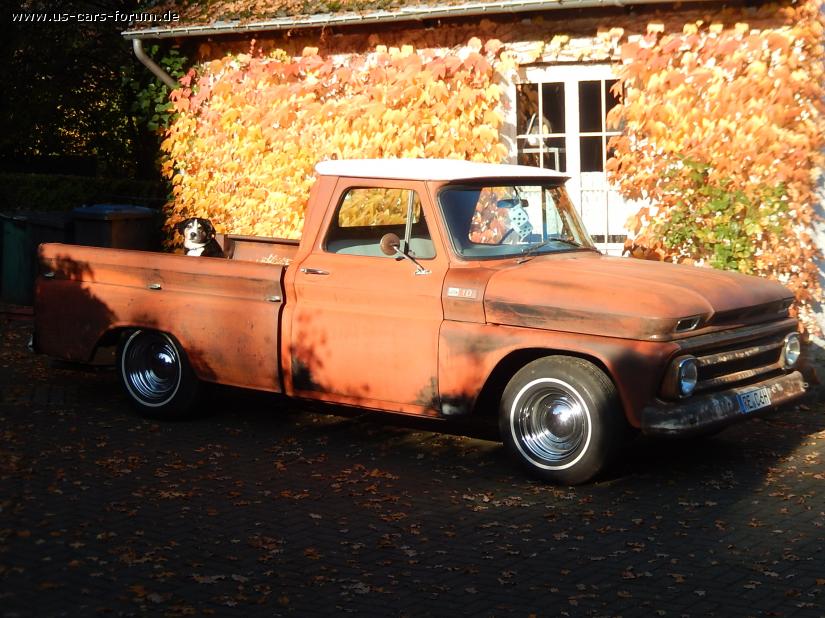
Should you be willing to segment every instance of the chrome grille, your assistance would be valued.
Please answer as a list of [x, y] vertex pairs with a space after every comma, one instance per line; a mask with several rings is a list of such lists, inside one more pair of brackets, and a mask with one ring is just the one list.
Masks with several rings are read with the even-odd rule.
[[703, 350], [695, 354], [699, 368], [696, 392], [709, 391], [741, 385], [781, 371], [781, 354], [786, 331], [767, 337], [717, 349]]

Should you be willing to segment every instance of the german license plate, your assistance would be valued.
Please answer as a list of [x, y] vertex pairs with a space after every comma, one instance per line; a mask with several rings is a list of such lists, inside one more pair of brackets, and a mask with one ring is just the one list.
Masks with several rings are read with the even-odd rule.
[[770, 393], [769, 388], [763, 387], [742, 393], [737, 396], [740, 406], [742, 413], [748, 413], [771, 405]]

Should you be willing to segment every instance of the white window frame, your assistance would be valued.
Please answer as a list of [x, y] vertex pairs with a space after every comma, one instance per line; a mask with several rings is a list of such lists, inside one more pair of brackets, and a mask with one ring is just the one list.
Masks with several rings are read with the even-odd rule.
[[[566, 167], [565, 172], [570, 178], [566, 185], [572, 201], [584, 218], [582, 191], [605, 190], [604, 234], [608, 236], [627, 234], [627, 229], [616, 229], [616, 223], [610, 224], [610, 191], [616, 192], [608, 184], [605, 172], [586, 172], [584, 178], [581, 171], [581, 158], [580, 137], [602, 137], [603, 164], [607, 158], [607, 143], [612, 135], [619, 135], [621, 131], [611, 131], [605, 126], [603, 131], [593, 132], [581, 132], [579, 113], [579, 83], [586, 81], [611, 81], [617, 78], [610, 64], [556, 64], [524, 66], [518, 70], [518, 77], [510, 86], [508, 96], [511, 103], [504, 127], [505, 137], [511, 146], [510, 161], [515, 164], [518, 160], [519, 148], [523, 141], [517, 138], [527, 136], [517, 134], [517, 85], [522, 84], [539, 84], [539, 102], [542, 98], [541, 83], [564, 83], [565, 133], [545, 133], [542, 138], [565, 137]], [[612, 254], [621, 254], [622, 243], [596, 243], [600, 249]], [[585, 180], [594, 178], [597, 174], [602, 175], [604, 179], [600, 186], [593, 187]], [[602, 109], [606, 109], [605, 90], [602, 88]]]

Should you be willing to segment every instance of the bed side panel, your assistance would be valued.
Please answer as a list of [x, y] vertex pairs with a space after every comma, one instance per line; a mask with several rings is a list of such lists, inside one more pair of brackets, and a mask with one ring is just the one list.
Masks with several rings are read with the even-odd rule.
[[281, 282], [284, 267], [279, 265], [152, 253], [51, 244], [40, 246], [41, 273], [36, 286], [36, 339], [38, 350], [55, 357], [84, 362], [90, 359], [100, 338], [111, 329], [139, 327], [155, 329], [172, 334], [183, 346], [197, 375], [207, 381], [273, 391], [281, 391], [278, 352], [278, 324], [283, 296]]

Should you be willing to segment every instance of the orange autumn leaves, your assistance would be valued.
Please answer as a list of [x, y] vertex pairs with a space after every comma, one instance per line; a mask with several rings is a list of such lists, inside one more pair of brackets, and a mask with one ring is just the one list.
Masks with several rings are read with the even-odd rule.
[[[808, 0], [781, 10], [769, 5], [748, 14], [755, 25], [743, 22], [743, 13], [724, 13], [717, 23], [695, 22], [676, 29], [653, 23], [646, 34], [623, 41], [617, 72], [624, 101], [608, 117], [623, 133], [612, 141], [615, 155], [608, 162], [608, 173], [625, 197], [644, 203], [629, 225], [634, 236], [626, 248], [634, 255], [708, 264], [778, 279], [795, 291], [803, 316], [820, 294], [815, 263], [817, 251], [810, 237], [817, 178], [825, 141], [821, 0]], [[309, 48], [297, 59], [280, 52], [229, 56], [196, 66], [172, 95], [178, 115], [163, 143], [165, 175], [172, 180], [174, 195], [167, 207], [168, 224], [194, 214], [211, 217], [221, 232], [288, 237], [300, 236], [314, 163], [322, 159], [356, 157], [450, 157], [502, 162], [508, 154], [500, 139], [502, 94], [497, 69], [507, 61], [500, 42], [472, 40], [465, 48], [449, 50], [377, 47], [372, 53], [326, 57]]]
[[794, 290], [803, 317], [810, 312], [810, 303], [821, 296], [815, 263], [817, 251], [810, 237], [816, 196], [817, 170], [822, 169], [825, 134], [823, 27], [820, 0], [813, 0], [784, 11], [784, 25], [753, 30], [746, 22], [686, 24], [681, 32], [666, 32], [661, 24], [649, 26], [647, 35], [622, 45], [622, 65], [618, 68], [624, 103], [612, 111], [608, 120], [623, 127], [623, 134], [612, 141], [616, 155], [608, 164], [610, 176], [626, 197], [643, 200], [646, 205], [628, 223], [635, 236], [626, 247], [634, 256], [703, 263], [775, 278]]
[[167, 206], [168, 225], [192, 214], [211, 218], [220, 232], [292, 238], [300, 236], [315, 163], [324, 159], [414, 157], [443, 157], [500, 162], [507, 153], [500, 141], [499, 86], [495, 84], [494, 53], [499, 46], [487, 44], [486, 51], [476, 38], [466, 47], [442, 56], [432, 50], [378, 47], [373, 53], [336, 58], [319, 56], [316, 49], [306, 49], [300, 58], [290, 58], [280, 51], [263, 57], [252, 52], [203, 63], [188, 74], [171, 97], [178, 115], [161, 147], [166, 156], [162, 169], [173, 184], [173, 199]]

